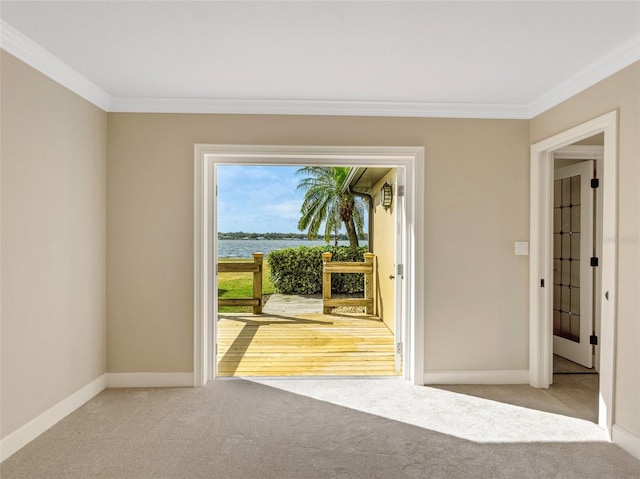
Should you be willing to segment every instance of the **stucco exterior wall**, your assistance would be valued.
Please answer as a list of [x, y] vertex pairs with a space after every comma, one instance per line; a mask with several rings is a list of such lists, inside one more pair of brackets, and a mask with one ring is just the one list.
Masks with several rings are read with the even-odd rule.
[[389, 279], [390, 275], [396, 277], [396, 252], [397, 230], [396, 220], [397, 198], [395, 198], [390, 208], [386, 211], [381, 204], [381, 188], [385, 182], [392, 185], [394, 197], [397, 191], [396, 172], [393, 170], [372, 188], [373, 206], [373, 252], [376, 256], [376, 270], [375, 287], [377, 303], [376, 312], [382, 319], [389, 329], [394, 333], [395, 309], [395, 279]]

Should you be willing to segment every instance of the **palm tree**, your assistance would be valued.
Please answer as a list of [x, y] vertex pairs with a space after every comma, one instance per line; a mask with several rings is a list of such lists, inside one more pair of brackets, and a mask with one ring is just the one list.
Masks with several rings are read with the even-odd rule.
[[301, 210], [301, 217], [298, 223], [298, 228], [302, 231], [306, 229], [309, 238], [316, 238], [324, 222], [324, 239], [329, 243], [332, 232], [340, 231], [341, 224], [344, 224], [351, 247], [357, 249], [359, 245], [358, 240], [358, 235], [363, 234], [364, 218], [362, 204], [351, 194], [342, 190], [350, 171], [350, 167], [324, 167], [311, 166], [298, 169], [295, 174], [306, 177], [301, 180], [297, 189], [306, 191]]

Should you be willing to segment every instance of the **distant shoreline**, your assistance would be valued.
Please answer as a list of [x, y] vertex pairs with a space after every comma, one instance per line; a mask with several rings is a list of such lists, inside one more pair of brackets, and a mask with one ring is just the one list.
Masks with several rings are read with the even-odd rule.
[[[231, 233], [218, 233], [218, 240], [285, 240], [324, 241], [324, 237], [320, 235], [316, 238], [309, 238], [305, 233], [256, 233], [235, 232]], [[349, 237], [345, 234], [341, 234], [336, 237], [340, 241], [347, 241]], [[359, 239], [366, 241], [369, 238], [365, 235]], [[331, 241], [337, 239], [332, 234]]]

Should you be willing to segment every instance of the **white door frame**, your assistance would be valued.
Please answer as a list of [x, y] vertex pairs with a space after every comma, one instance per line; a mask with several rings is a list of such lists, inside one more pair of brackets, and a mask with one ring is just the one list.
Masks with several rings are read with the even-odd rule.
[[424, 212], [424, 147], [341, 147], [307, 146], [221, 145], [195, 144], [194, 225], [194, 386], [202, 386], [215, 377], [216, 367], [214, 348], [214, 338], [216, 326], [217, 295], [211, 293], [217, 290], [217, 280], [212, 266], [216, 260], [217, 238], [214, 234], [216, 222], [215, 214], [216, 208], [215, 188], [216, 182], [216, 164], [262, 165], [341, 165], [379, 167], [401, 167], [405, 169], [405, 207], [406, 221], [405, 248], [406, 314], [403, 348], [403, 357], [408, 359], [405, 363], [403, 376], [417, 385], [424, 385]]
[[554, 151], [600, 133], [604, 133], [604, 152], [603, 169], [600, 173], [602, 189], [602, 211], [603, 223], [601, 232], [603, 248], [602, 253], [602, 293], [600, 355], [599, 425], [605, 429], [610, 438], [612, 429], [615, 362], [615, 332], [617, 301], [617, 185], [618, 180], [617, 165], [617, 111], [613, 111], [535, 144], [531, 148], [530, 219], [530, 343], [529, 373], [531, 386], [545, 389], [552, 383], [552, 309], [553, 245], [552, 241], [553, 221], [551, 200], [552, 196]]

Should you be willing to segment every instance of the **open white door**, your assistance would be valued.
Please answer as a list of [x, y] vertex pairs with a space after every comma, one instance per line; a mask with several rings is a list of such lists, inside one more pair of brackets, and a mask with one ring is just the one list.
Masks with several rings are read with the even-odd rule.
[[404, 322], [405, 307], [404, 302], [406, 297], [405, 292], [404, 269], [406, 260], [403, 247], [405, 240], [404, 236], [406, 227], [405, 218], [405, 198], [404, 194], [405, 176], [405, 172], [404, 168], [398, 168], [396, 174], [395, 197], [396, 233], [395, 250], [395, 271], [394, 294], [394, 330], [396, 350], [395, 351], [395, 368], [396, 374], [401, 374], [403, 369], [403, 359], [405, 339], [403, 326]]
[[590, 337], [593, 332], [593, 272], [591, 264], [593, 253], [593, 191], [590, 183], [593, 176], [593, 161], [586, 161], [555, 170], [553, 196], [553, 352], [558, 355], [589, 368], [593, 367], [593, 348], [590, 342]]

